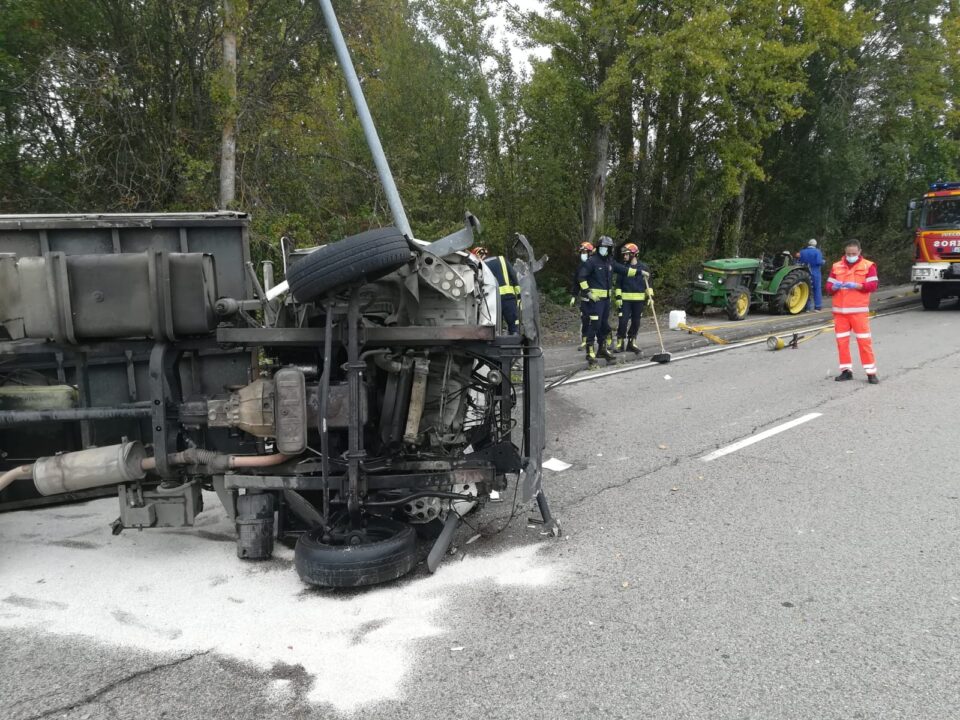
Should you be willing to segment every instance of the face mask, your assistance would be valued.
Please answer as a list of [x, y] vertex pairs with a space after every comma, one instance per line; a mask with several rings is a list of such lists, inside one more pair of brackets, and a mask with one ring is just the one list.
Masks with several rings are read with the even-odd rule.
[[857, 262], [859, 258], [859, 255], [848, 255], [850, 254], [846, 255], [846, 259], [848, 263], [853, 264]]
[[600, 247], [598, 251], [600, 255], [604, 257], [607, 256], [608, 252], [608, 248], [604, 247]]
[[588, 253], [580, 253], [580, 258], [582, 262], [586, 262], [587, 261], [589, 256]]

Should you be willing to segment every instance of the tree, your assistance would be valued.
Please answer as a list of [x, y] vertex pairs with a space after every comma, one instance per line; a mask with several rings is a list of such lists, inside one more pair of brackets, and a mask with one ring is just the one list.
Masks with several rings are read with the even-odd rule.
[[219, 208], [227, 208], [235, 201], [236, 172], [235, 168], [236, 154], [237, 88], [237, 31], [238, 19], [233, 0], [223, 0], [223, 55], [222, 82], [225, 99], [223, 111], [223, 127], [221, 145], [219, 200]]

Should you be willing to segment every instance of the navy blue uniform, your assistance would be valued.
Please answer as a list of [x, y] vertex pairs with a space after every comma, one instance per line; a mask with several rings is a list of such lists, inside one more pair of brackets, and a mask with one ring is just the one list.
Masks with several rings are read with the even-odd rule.
[[578, 272], [579, 286], [584, 293], [592, 293], [595, 299], [587, 302], [590, 323], [587, 335], [587, 346], [592, 347], [597, 340], [602, 348], [611, 331], [608, 320], [614, 272], [623, 272], [631, 277], [635, 276], [638, 272], [635, 268], [625, 266], [611, 258], [595, 254], [582, 264]]
[[518, 323], [520, 288], [516, 273], [511, 263], [501, 256], [492, 256], [483, 261], [495, 276], [499, 289], [501, 316], [506, 326], [507, 333], [511, 335], [518, 333]]
[[822, 267], [824, 263], [823, 255], [818, 248], [809, 246], [800, 251], [799, 256], [799, 261], [809, 266], [812, 280], [812, 293], [807, 305], [807, 310], [814, 309], [818, 311], [822, 309]]
[[647, 300], [647, 288], [646, 279], [642, 272], [649, 272], [649, 267], [639, 262], [635, 265], [630, 265], [629, 269], [636, 270], [636, 275], [628, 276], [626, 265], [622, 271], [616, 271], [617, 283], [615, 297], [622, 301], [617, 332], [617, 340], [629, 339], [634, 340], [638, 335], [642, 313]]

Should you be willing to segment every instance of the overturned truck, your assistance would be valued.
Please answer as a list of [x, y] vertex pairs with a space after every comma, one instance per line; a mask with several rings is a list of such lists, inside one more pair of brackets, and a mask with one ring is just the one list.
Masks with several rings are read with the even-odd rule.
[[520, 335], [500, 334], [498, 285], [485, 265], [467, 252], [477, 222], [470, 215], [463, 230], [432, 245], [412, 240], [393, 227], [371, 230], [310, 251], [284, 251], [288, 292], [277, 297], [269, 261], [259, 277], [250, 261], [246, 216], [238, 212], [170, 215], [0, 216], [0, 449], [3, 465], [0, 501], [17, 508], [46, 497], [116, 486], [121, 508], [113, 529], [189, 526], [202, 507], [202, 489], [214, 490], [236, 522], [238, 556], [254, 560], [270, 557], [275, 537], [296, 541], [296, 567], [305, 582], [326, 586], [355, 586], [385, 581], [406, 574], [418, 562], [416, 536], [436, 538], [427, 562], [432, 571], [451, 542], [461, 517], [515, 477], [523, 499], [537, 498], [546, 520], [552, 523], [540, 485], [543, 436], [543, 367], [539, 347], [535, 272], [540, 264], [522, 235], [515, 246], [524, 312]]
[[520, 501], [536, 499], [545, 524], [558, 533], [541, 488], [541, 458], [544, 445], [544, 388], [535, 274], [543, 264], [521, 234], [513, 245], [523, 311], [518, 335], [500, 334], [499, 288], [491, 270], [467, 251], [480, 224], [467, 212], [464, 228], [431, 244], [414, 238], [329, 0], [318, 0], [390, 207], [393, 223], [311, 250], [292, 250], [280, 239], [285, 279], [274, 287], [274, 265], [266, 261], [259, 276], [250, 258], [248, 219], [243, 213], [0, 216], [0, 510], [116, 489], [121, 512], [112, 529], [190, 526], [203, 506], [203, 489], [214, 491], [236, 523], [238, 556], [251, 560], [271, 557], [275, 538], [295, 543], [295, 566], [305, 583], [331, 587], [363, 586], [399, 578], [418, 563], [417, 535], [434, 540], [425, 564], [434, 571], [451, 542], [464, 515], [513, 481]]

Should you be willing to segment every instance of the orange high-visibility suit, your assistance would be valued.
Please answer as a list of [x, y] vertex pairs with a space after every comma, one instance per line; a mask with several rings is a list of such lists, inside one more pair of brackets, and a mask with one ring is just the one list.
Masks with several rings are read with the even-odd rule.
[[[852, 370], [852, 359], [850, 349], [850, 333], [856, 338], [862, 366], [867, 375], [875, 375], [877, 371], [869, 322], [869, 295], [878, 288], [877, 264], [860, 256], [856, 262], [851, 264], [844, 258], [834, 263], [827, 281], [827, 290], [833, 297], [832, 309], [839, 355], [839, 370]], [[857, 283], [859, 288], [842, 287], [847, 283]]]

